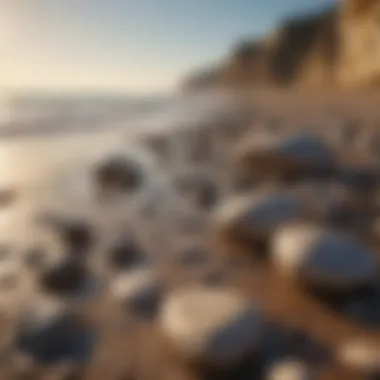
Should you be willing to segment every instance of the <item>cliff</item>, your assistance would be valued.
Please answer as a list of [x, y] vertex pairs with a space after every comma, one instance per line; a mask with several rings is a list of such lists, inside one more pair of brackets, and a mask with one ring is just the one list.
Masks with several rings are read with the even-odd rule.
[[202, 71], [187, 79], [185, 88], [195, 89], [203, 86], [272, 87], [338, 87], [374, 85], [380, 83], [380, 0], [348, 0], [339, 2], [339, 6], [310, 15], [296, 17], [286, 20], [273, 32], [262, 40], [245, 41], [237, 45], [226, 61], [221, 63], [219, 67], [207, 70], [207, 75], [202, 75]]

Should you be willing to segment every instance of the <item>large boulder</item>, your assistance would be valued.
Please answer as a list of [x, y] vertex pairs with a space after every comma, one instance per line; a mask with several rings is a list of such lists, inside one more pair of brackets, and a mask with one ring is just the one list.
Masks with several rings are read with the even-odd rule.
[[345, 235], [322, 227], [306, 224], [294, 224], [279, 228], [274, 234], [271, 247], [274, 262], [279, 270], [284, 274], [299, 278], [308, 284], [317, 288], [335, 291], [345, 291], [357, 289], [372, 283], [376, 276], [376, 263], [374, 254], [364, 245]]
[[212, 365], [225, 365], [232, 364], [240, 360], [253, 349], [258, 347], [263, 327], [263, 320], [260, 312], [255, 304], [235, 290], [226, 288], [199, 286], [193, 286], [176, 290], [166, 298], [161, 310], [160, 323], [162, 332], [173, 347], [182, 356]]

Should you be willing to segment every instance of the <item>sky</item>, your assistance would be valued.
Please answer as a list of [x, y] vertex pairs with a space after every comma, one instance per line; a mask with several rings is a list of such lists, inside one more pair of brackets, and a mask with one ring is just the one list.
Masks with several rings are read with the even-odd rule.
[[138, 93], [172, 91], [184, 76], [193, 70], [217, 62], [227, 55], [234, 43], [240, 39], [260, 36], [273, 28], [279, 20], [294, 13], [317, 9], [325, 5], [332, 4], [334, 0], [0, 0], [0, 89], [30, 89], [54, 91], [104, 91]]

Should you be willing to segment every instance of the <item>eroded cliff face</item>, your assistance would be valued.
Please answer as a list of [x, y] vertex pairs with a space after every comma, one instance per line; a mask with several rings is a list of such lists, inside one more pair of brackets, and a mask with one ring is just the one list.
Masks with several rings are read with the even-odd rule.
[[[228, 59], [210, 75], [210, 69], [207, 85], [255, 87], [259, 86], [270, 87], [326, 87], [363, 86], [380, 84], [380, 0], [348, 0], [340, 2], [338, 7], [307, 16], [298, 17], [286, 21], [265, 39], [245, 42], [237, 46]], [[197, 81], [188, 81], [189, 87], [197, 87], [202, 77], [198, 74]]]
[[346, 1], [342, 7], [339, 20], [340, 38], [342, 46], [339, 73], [340, 82], [344, 85], [380, 85], [380, 0], [352, 0]]

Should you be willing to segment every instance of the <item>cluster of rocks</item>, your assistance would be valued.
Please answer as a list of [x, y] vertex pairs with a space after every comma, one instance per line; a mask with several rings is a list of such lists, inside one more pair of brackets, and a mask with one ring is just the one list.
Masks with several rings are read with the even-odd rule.
[[[189, 155], [174, 163], [168, 162], [166, 141], [139, 142], [156, 157], [154, 169], [130, 154], [117, 154], [105, 158], [88, 170], [94, 196], [89, 210], [83, 211], [76, 205], [64, 203], [65, 212], [38, 210], [30, 220], [37, 234], [48, 237], [46, 241], [28, 246], [18, 257], [3, 246], [0, 264], [0, 291], [10, 302], [1, 304], [0, 315], [4, 315], [0, 369], [6, 378], [113, 379], [203, 379], [264, 379], [275, 380], [359, 378], [371, 379], [380, 374], [380, 285], [377, 198], [380, 176], [373, 165], [354, 167], [346, 164], [330, 141], [310, 132], [283, 133], [272, 127], [252, 134], [244, 129], [231, 132], [231, 127], [197, 130]], [[16, 296], [8, 291], [18, 286], [17, 281], [24, 281]], [[203, 135], [208, 142], [204, 148]]]

